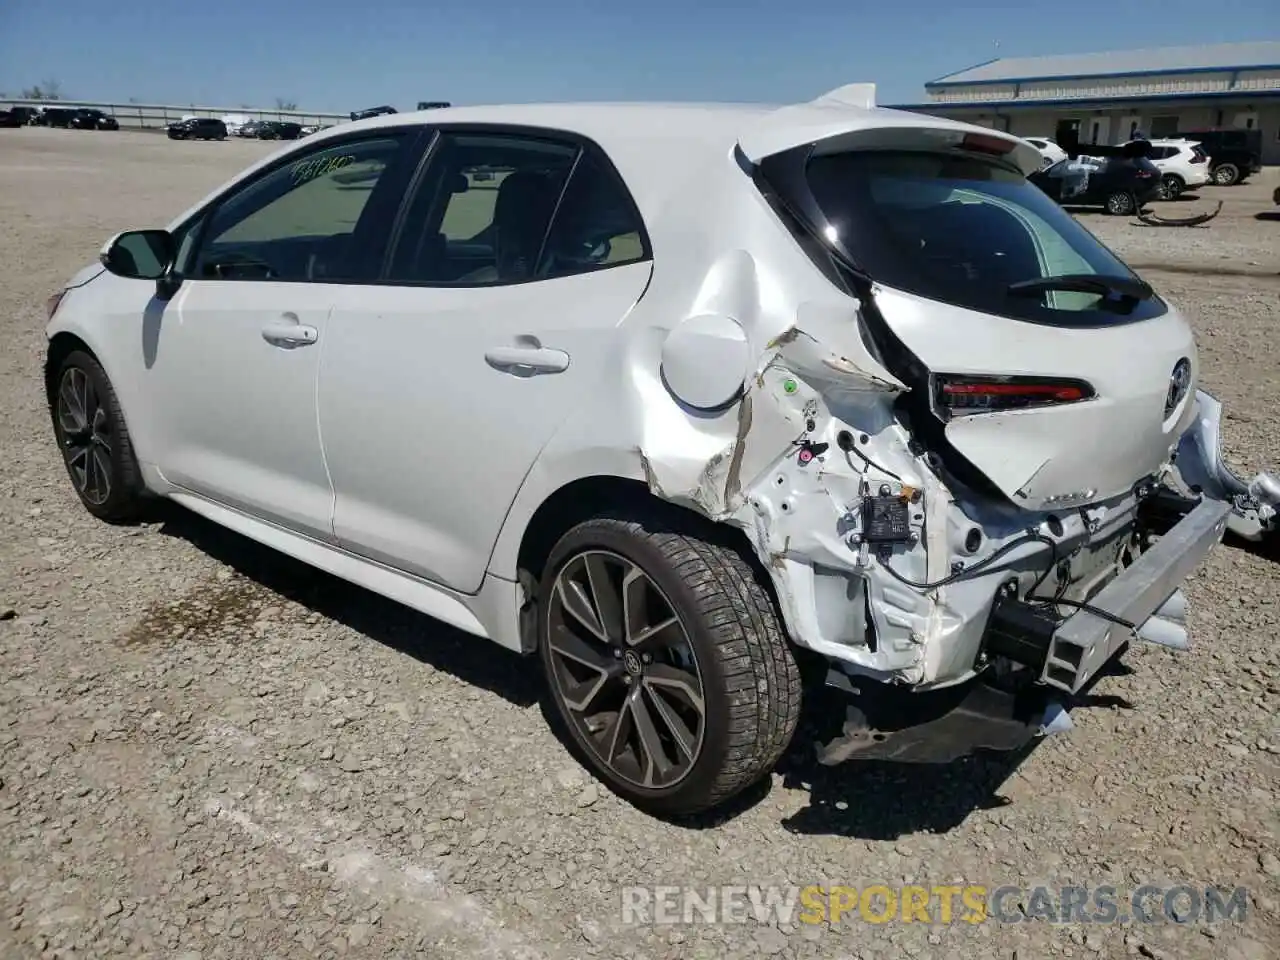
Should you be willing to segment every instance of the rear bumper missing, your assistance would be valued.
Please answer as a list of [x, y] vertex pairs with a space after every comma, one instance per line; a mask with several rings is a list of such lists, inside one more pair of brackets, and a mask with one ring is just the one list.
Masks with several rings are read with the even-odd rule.
[[1157, 614], [1224, 534], [1232, 507], [1225, 502], [1204, 497], [1190, 512], [1090, 601], [1090, 609], [1081, 609], [1063, 621], [1051, 635], [1041, 675], [1042, 683], [1072, 694], [1077, 693], [1140, 627]]
[[833, 667], [826, 684], [852, 695], [841, 734], [818, 748], [819, 761], [827, 766], [855, 759], [878, 759], [920, 763], [944, 763], [980, 750], [1014, 751], [1040, 736], [1072, 727], [1065, 707], [1135, 634], [1161, 643], [1159, 625], [1180, 634], [1177, 623], [1161, 622], [1160, 613], [1182, 618], [1180, 585], [1224, 535], [1231, 505], [1204, 497], [1119, 576], [1089, 601], [1089, 608], [1057, 620], [1047, 609], [1015, 598], [999, 602], [989, 621], [986, 650], [1029, 668], [1028, 682], [1006, 690], [982, 674], [963, 686], [920, 694], [896, 690], [874, 683], [854, 689], [848, 677]]

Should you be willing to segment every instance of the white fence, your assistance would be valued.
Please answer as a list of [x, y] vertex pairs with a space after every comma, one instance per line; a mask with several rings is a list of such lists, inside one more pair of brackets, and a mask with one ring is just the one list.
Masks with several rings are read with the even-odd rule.
[[289, 111], [267, 108], [233, 107], [216, 107], [191, 105], [123, 103], [74, 100], [31, 100], [15, 98], [0, 100], [0, 106], [17, 106], [97, 109], [116, 117], [122, 128], [161, 129], [185, 116], [210, 117], [218, 118], [230, 114], [247, 116], [253, 119], [292, 121], [304, 125], [326, 125], [349, 120], [351, 114], [299, 111]]

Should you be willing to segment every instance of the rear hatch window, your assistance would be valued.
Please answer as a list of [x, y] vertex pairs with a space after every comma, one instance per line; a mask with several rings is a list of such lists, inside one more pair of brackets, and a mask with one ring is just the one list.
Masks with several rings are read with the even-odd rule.
[[1078, 290], [1009, 291], [1010, 285], [1054, 277], [1089, 275], [1137, 279], [1133, 273], [1086, 229], [1018, 171], [995, 160], [933, 151], [848, 151], [811, 157], [807, 169], [808, 186], [824, 215], [858, 265], [879, 283], [919, 296], [1004, 317], [1064, 327], [1093, 327], [1128, 323], [1164, 314], [1166, 307], [1155, 295], [1136, 302]]

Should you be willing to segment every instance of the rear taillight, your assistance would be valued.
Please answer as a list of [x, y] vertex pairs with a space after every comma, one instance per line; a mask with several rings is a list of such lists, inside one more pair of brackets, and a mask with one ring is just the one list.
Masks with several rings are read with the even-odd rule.
[[66, 289], [62, 289], [47, 298], [46, 305], [47, 319], [52, 320], [66, 293]]
[[944, 415], [955, 415], [1013, 410], [1067, 404], [1091, 399], [1097, 395], [1091, 385], [1081, 380], [1055, 378], [1011, 377], [986, 377], [955, 375], [934, 375], [934, 399], [938, 411]]

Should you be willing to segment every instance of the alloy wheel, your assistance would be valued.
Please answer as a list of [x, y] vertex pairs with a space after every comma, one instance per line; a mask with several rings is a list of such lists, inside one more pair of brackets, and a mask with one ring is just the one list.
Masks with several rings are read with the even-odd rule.
[[1123, 215], [1132, 212], [1135, 204], [1130, 194], [1122, 192], [1111, 194], [1107, 199], [1106, 204], [1107, 211], [1114, 215]]
[[88, 503], [98, 507], [106, 503], [112, 493], [112, 441], [109, 416], [90, 377], [83, 369], [74, 366], [67, 368], [60, 380], [56, 404], [57, 421], [63, 453], [77, 491]]
[[656, 790], [673, 787], [688, 775], [700, 755], [706, 731], [706, 708], [702, 675], [684, 623], [663, 591], [637, 564], [612, 551], [590, 550], [576, 554], [562, 566], [547, 602], [547, 636], [553, 688], [568, 718], [599, 761], [614, 775], [637, 787]]

